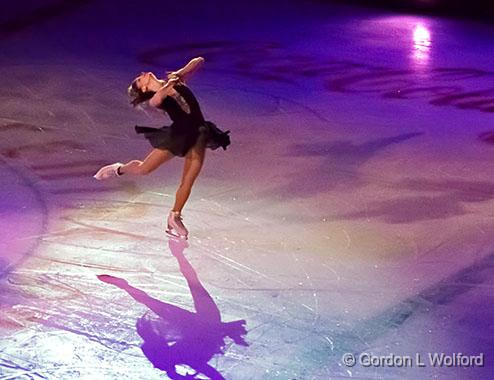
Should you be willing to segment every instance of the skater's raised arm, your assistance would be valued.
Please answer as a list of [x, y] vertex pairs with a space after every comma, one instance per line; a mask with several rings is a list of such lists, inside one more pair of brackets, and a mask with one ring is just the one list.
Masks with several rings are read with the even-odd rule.
[[197, 70], [204, 62], [205, 61], [203, 57], [198, 57], [189, 61], [186, 66], [176, 71], [172, 72], [169, 74], [169, 78], [177, 77], [182, 81], [184, 81], [189, 78], [191, 74]]

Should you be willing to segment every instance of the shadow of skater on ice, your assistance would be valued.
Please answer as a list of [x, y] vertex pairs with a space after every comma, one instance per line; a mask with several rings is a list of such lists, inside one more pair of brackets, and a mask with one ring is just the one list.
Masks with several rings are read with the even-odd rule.
[[[108, 275], [98, 275], [101, 281], [114, 285], [128, 293], [133, 299], [149, 308], [137, 321], [136, 325], [138, 333], [143, 340], [141, 347], [144, 354], [155, 367], [166, 372], [171, 379], [196, 379], [199, 374], [205, 375], [211, 379], [225, 379], [222, 375], [208, 363], [213, 356], [224, 353], [225, 339], [228, 337], [238, 344], [244, 346], [248, 345], [244, 339], [246, 332], [244, 319], [231, 322], [222, 322], [220, 312], [212, 297], [202, 285], [194, 269], [184, 256], [183, 252], [187, 245], [187, 241], [181, 240], [169, 239], [169, 248], [177, 260], [181, 271], [189, 286], [195, 307], [195, 312], [191, 312], [174, 305], [155, 299], [143, 291], [132, 286], [124, 279]], [[193, 369], [196, 373], [183, 375], [179, 374], [176, 369], [176, 365], [186, 365]]]

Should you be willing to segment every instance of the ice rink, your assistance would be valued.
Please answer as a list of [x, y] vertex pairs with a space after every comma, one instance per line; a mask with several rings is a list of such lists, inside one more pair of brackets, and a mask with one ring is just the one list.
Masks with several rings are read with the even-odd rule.
[[[338, 379], [494, 379], [494, 174], [494, 26], [475, 22], [330, 5], [320, 1], [162, 1], [118, 2], [114, 0], [40, 1], [6, 0], [0, 20], [0, 380], [51, 379], [142, 379], [315, 380]], [[150, 175], [97, 181], [92, 176], [102, 165], [144, 158], [151, 146], [133, 131], [136, 124], [159, 127], [170, 123], [167, 116], [149, 108], [133, 109], [125, 92], [131, 80], [143, 70], [163, 76], [199, 55], [207, 60], [190, 82], [207, 118], [232, 134], [229, 150], [208, 151], [205, 165], [183, 214], [190, 233], [188, 244], [168, 239], [164, 231], [184, 161], [177, 157]], [[458, 354], [484, 362], [434, 363], [430, 359]], [[382, 357], [388, 361], [377, 365], [365, 361]]]

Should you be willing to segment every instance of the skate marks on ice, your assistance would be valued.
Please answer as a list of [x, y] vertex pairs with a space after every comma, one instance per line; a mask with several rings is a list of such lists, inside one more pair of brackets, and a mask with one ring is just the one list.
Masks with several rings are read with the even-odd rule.
[[487, 131], [480, 134], [479, 133], [478, 140], [486, 144], [493, 145], [494, 145], [494, 131]]
[[[491, 253], [422, 291], [389, 307], [373, 317], [357, 322], [342, 332], [336, 331], [331, 335], [336, 343], [332, 348], [330, 355], [333, 368], [337, 371], [340, 366], [341, 355], [346, 352], [359, 353], [370, 351], [376, 352], [379, 347], [386, 347], [382, 354], [387, 354], [386, 350], [391, 346], [396, 350], [406, 346], [411, 351], [415, 340], [417, 352], [425, 353], [433, 351], [442, 352], [462, 352], [471, 355], [484, 354], [485, 366], [469, 369], [468, 378], [464, 368], [436, 368], [433, 373], [449, 378], [456, 375], [460, 378], [490, 379], [494, 374], [492, 364], [494, 341], [491, 322], [494, 317], [494, 305], [488, 300], [494, 272], [494, 254]], [[403, 368], [395, 371], [401, 371], [403, 379], [411, 374]], [[353, 376], [368, 374], [363, 371], [359, 373], [356, 367]], [[431, 340], [431, 332], [437, 339]], [[438, 340], [437, 338], [441, 333], [445, 335]], [[427, 376], [422, 370], [420, 377]]]
[[[113, 272], [136, 281], [140, 278], [149, 278], [164, 285], [164, 294], [180, 305], [183, 298], [188, 296], [181, 276], [170, 270], [174, 265], [175, 256], [169, 255], [163, 256], [162, 248], [163, 238], [158, 239], [143, 235], [138, 243], [139, 251], [134, 251], [137, 236], [127, 236], [120, 224], [101, 231], [93, 226], [89, 219], [74, 230], [50, 234], [43, 243], [50, 248], [46, 255], [46, 249], [26, 266], [19, 268], [9, 276], [9, 286], [23, 296], [20, 302], [12, 302], [13, 296], [9, 296], [8, 300], [14, 307], [8, 307], [0, 320], [0, 326], [11, 320], [19, 321], [21, 327], [13, 329], [0, 348], [3, 357], [10, 357], [19, 368], [14, 371], [12, 365], [4, 368], [6, 374], [13, 376], [24, 373], [21, 368], [31, 368], [31, 373], [37, 373], [48, 378], [77, 378], [79, 374], [92, 375], [96, 378], [138, 378], [144, 374], [146, 378], [159, 378], [146, 361], [139, 349], [141, 343], [133, 322], [142, 309], [141, 303], [133, 303], [125, 296], [114, 298], [112, 289], [102, 289], [93, 274]], [[200, 283], [194, 285], [194, 271], [184, 262], [181, 268], [190, 280], [190, 291], [198, 300], [197, 310], [207, 311], [211, 317], [205, 318], [205, 312], [197, 317], [205, 319], [204, 325], [215, 319], [214, 308], [208, 309], [208, 294], [201, 292]], [[225, 372], [240, 362], [237, 353], [229, 349], [225, 359], [218, 360]], [[144, 328], [147, 319], [159, 327], [170, 322], [157, 320], [154, 314], [147, 313], [143, 318]], [[234, 324], [221, 324], [222, 331], [230, 332], [233, 339], [237, 330], [243, 331]], [[101, 233], [108, 234], [118, 233], [118, 244], [113, 238], [106, 244], [97, 236]], [[141, 250], [148, 245], [150, 249], [145, 255]], [[114, 299], [112, 308], [108, 307], [108, 299]], [[86, 210], [88, 219], [93, 214], [91, 210]], [[57, 252], [62, 252], [64, 257], [57, 257]], [[198, 350], [202, 352], [206, 349], [199, 345]], [[219, 334], [217, 327], [211, 335]], [[113, 261], [116, 254], [119, 258], [118, 262]], [[135, 260], [140, 263], [136, 267]]]
[[27, 257], [33, 254], [41, 242], [41, 236], [47, 232], [48, 220], [48, 207], [46, 198], [33, 179], [11, 164], [0, 156], [0, 166], [2, 193], [0, 200], [0, 272], [0, 279], [3, 278]]
[[[87, 378], [110, 378], [116, 374], [118, 378], [125, 378], [129, 374], [111, 365], [117, 351], [128, 357], [137, 346], [129, 336], [113, 336], [105, 333], [104, 327], [112, 324], [112, 320], [108, 314], [108, 299], [102, 294], [95, 292], [93, 286], [95, 281], [89, 281], [87, 276], [80, 272], [76, 274], [66, 267], [64, 275], [54, 271], [17, 269], [9, 278], [10, 289], [14, 288], [19, 301], [13, 303], [13, 295], [8, 298], [12, 303], [9, 309], [3, 304], [4, 312], [0, 321], [2, 329], [10, 332], [7, 338], [0, 342], [0, 372], [4, 375], [3, 379], [64, 379], [81, 378], [82, 374], [95, 375]], [[125, 317], [118, 320], [118, 328], [130, 327], [125, 324]], [[14, 321], [19, 325], [6, 328], [4, 321]]]
[[[382, 99], [399, 100], [423, 99], [431, 105], [453, 107], [459, 110], [476, 110], [489, 113], [494, 112], [494, 72], [472, 67], [441, 67], [431, 68], [425, 72], [409, 69], [399, 69], [349, 60], [344, 60], [307, 53], [293, 53], [281, 43], [257, 41], [224, 41], [215, 41], [187, 43], [153, 48], [140, 54], [137, 59], [142, 63], [161, 69], [171, 62], [180, 62], [180, 57], [200, 55], [204, 56], [212, 68], [223, 75], [236, 75], [253, 80], [268, 81], [298, 85], [305, 79], [312, 79], [322, 83], [328, 91], [346, 94], [380, 95]], [[483, 88], [477, 88], [480, 82]], [[226, 61], [229, 66], [223, 66]]]
[[[220, 372], [208, 363], [215, 355], [223, 355], [225, 351], [225, 341], [227, 337], [237, 345], [248, 346], [244, 338], [246, 332], [244, 319], [231, 322], [222, 322], [220, 312], [213, 299], [201, 283], [194, 269], [184, 255], [184, 249], [189, 245], [185, 240], [169, 238], [169, 247], [172, 254], [177, 260], [182, 274], [187, 282], [194, 302], [195, 312], [191, 312], [177, 306], [161, 301], [150, 296], [142, 290], [132, 286], [124, 279], [108, 275], [99, 275], [98, 278], [102, 281], [120, 288], [136, 301], [149, 309], [138, 319], [136, 324], [137, 332], [143, 341], [141, 348], [144, 354], [154, 367], [166, 372], [167, 376], [173, 379], [194, 378], [202, 374], [211, 379], [224, 379]], [[193, 371], [185, 376], [177, 372], [178, 367], [184, 367]]]
[[106, 161], [92, 158], [87, 160], [87, 150], [86, 145], [71, 138], [60, 139], [61, 132], [52, 127], [43, 127], [11, 121], [0, 125], [0, 170], [5, 183], [2, 187], [4, 191], [0, 205], [2, 238], [0, 242], [4, 264], [0, 276], [3, 277], [25, 258], [33, 254], [48, 232], [47, 228], [51, 210], [55, 208], [72, 207], [80, 195], [127, 190], [129, 185], [125, 183], [105, 184], [96, 183], [92, 178], [95, 168], [99, 167]]
[[494, 199], [494, 182], [480, 181], [449, 180], [409, 179], [395, 184], [388, 184], [389, 187], [406, 192], [412, 191], [425, 194], [368, 203], [364, 210], [345, 214], [335, 215], [332, 219], [339, 220], [364, 219], [377, 218], [386, 223], [393, 224], [412, 223], [430, 220], [443, 219], [466, 215], [473, 212], [468, 210], [467, 204], [483, 203]]
[[[45, 193], [56, 195], [103, 192], [110, 192], [123, 189], [117, 182], [114, 186], [102, 185], [92, 180], [93, 171], [105, 163], [105, 159], [87, 159], [88, 148], [86, 144], [77, 141], [73, 138], [60, 139], [59, 136], [64, 133], [51, 127], [43, 127], [17, 122], [10, 122], [0, 126], [0, 133], [3, 143], [0, 147], [0, 155], [10, 161], [17, 161], [25, 167], [32, 170], [32, 174], [41, 180]], [[25, 141], [37, 141], [34, 143], [25, 143]]]
[[[404, 143], [411, 139], [418, 138], [424, 134], [420, 132], [413, 132], [390, 137], [374, 139], [360, 144], [347, 140], [343, 141], [313, 142], [301, 143], [290, 146], [286, 156], [295, 157], [311, 158], [318, 161], [304, 167], [300, 172], [293, 172], [288, 176], [289, 182], [274, 190], [274, 194], [284, 197], [311, 197], [319, 193], [324, 193], [341, 187], [354, 189], [367, 184], [366, 180], [359, 172], [359, 168], [367, 162], [384, 151], [391, 146]], [[307, 178], [316, 179], [306, 182]], [[376, 180], [374, 175], [372, 181]]]

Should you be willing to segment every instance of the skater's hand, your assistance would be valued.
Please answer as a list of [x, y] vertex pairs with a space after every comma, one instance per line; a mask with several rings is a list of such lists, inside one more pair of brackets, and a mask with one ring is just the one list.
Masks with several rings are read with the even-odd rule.
[[196, 57], [188, 62], [187, 65], [180, 69], [173, 72], [173, 75], [179, 77], [181, 81], [186, 81], [190, 75], [198, 69], [204, 62], [205, 61], [203, 57]]
[[180, 77], [176, 76], [172, 76], [174, 77], [169, 78], [165, 85], [167, 87], [172, 87], [178, 82], [181, 80]]
[[120, 288], [125, 287], [129, 285], [127, 281], [121, 278], [116, 277], [109, 275], [98, 275], [97, 278], [101, 281], [110, 284], [114, 285]]

